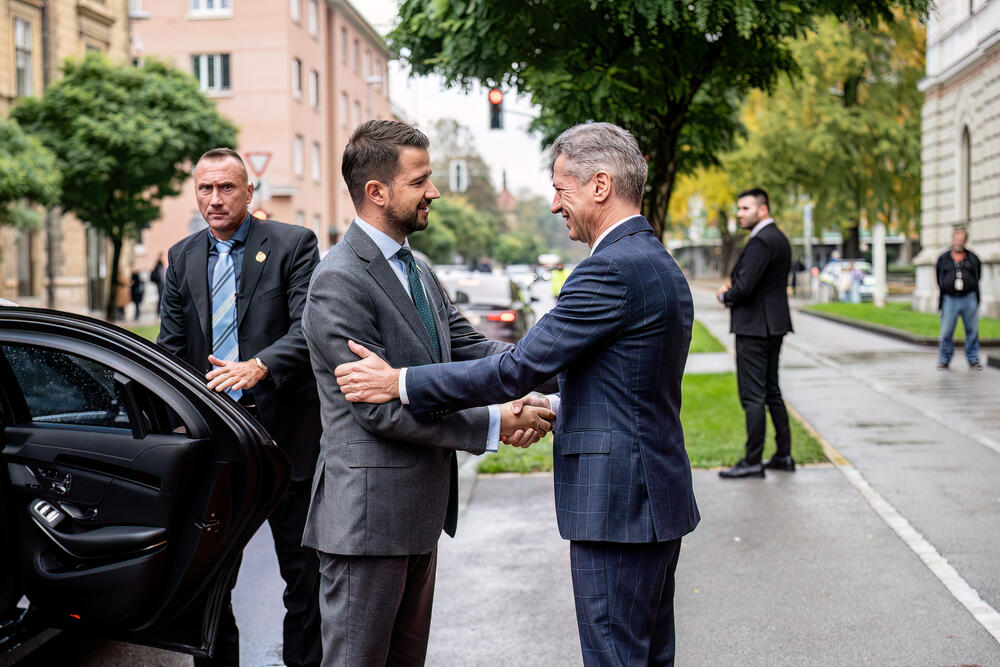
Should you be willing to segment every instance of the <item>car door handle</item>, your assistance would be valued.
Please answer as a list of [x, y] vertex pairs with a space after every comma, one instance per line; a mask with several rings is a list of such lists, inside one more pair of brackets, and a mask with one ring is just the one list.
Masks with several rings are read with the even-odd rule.
[[154, 549], [166, 544], [167, 531], [163, 528], [144, 526], [106, 526], [87, 531], [73, 533], [56, 530], [66, 517], [63, 511], [44, 500], [36, 499], [29, 504], [29, 511], [34, 522], [53, 543], [70, 556], [83, 560], [113, 557], [134, 554]]

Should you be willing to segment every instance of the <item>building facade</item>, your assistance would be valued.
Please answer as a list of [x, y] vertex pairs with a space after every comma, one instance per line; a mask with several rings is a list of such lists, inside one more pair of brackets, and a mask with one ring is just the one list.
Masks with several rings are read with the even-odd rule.
[[1000, 0], [939, 0], [927, 27], [927, 75], [920, 87], [925, 95], [922, 120], [922, 250], [915, 260], [917, 268], [914, 308], [929, 312], [937, 310], [938, 298], [935, 271], [936, 258], [948, 248], [953, 229], [960, 227], [969, 230], [969, 246], [983, 261], [981, 315], [1000, 317], [1000, 171], [996, 167], [1000, 159], [1000, 117], [995, 110], [1000, 98]]
[[[5, 116], [18, 98], [41, 95], [46, 85], [58, 77], [60, 66], [67, 57], [83, 57], [88, 51], [99, 51], [108, 55], [113, 62], [129, 62], [128, 0], [4, 0], [0, 5], [0, 113]], [[52, 305], [59, 308], [81, 311], [100, 309], [106, 289], [109, 252], [107, 241], [73, 217], [50, 214], [43, 225], [35, 229], [21, 231], [0, 227], [0, 295], [30, 305]]]
[[[312, 228], [322, 250], [335, 243], [353, 218], [353, 207], [340, 173], [342, 151], [353, 128], [368, 118], [392, 118], [388, 86], [389, 51], [381, 38], [347, 0], [132, 0], [132, 46], [135, 59], [158, 58], [195, 74], [203, 91], [215, 100], [220, 111], [239, 127], [238, 149], [257, 170], [257, 195], [253, 206], [274, 219]], [[144, 232], [137, 252], [139, 268], [151, 268], [159, 254], [190, 233], [204, 227], [189, 180], [181, 196], [164, 202], [162, 217]]]

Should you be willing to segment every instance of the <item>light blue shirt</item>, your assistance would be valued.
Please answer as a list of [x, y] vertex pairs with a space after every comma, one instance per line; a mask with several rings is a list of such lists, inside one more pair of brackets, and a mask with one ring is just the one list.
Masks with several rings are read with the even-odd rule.
[[[355, 224], [369, 236], [379, 249], [393, 270], [408, 295], [412, 299], [407, 272], [404, 263], [395, 255], [401, 247], [409, 248], [408, 239], [401, 245], [394, 239], [357, 216], [354, 220]], [[500, 410], [498, 405], [492, 405], [487, 407], [489, 412], [489, 426], [486, 445], [486, 450], [490, 452], [498, 451], [500, 435]], [[405, 378], [406, 368], [400, 370], [399, 384], [401, 403], [409, 404], [405, 393]]]

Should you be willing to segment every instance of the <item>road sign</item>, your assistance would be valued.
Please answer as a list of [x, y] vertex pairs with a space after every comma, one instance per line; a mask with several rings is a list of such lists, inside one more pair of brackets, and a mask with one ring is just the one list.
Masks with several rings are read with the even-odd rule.
[[258, 178], [262, 177], [268, 165], [271, 158], [271, 153], [263, 151], [248, 151], [245, 155], [249, 167]]

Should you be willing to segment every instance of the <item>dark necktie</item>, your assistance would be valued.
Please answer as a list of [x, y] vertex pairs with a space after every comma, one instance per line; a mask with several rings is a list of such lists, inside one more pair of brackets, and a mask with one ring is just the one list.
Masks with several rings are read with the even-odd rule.
[[402, 246], [395, 256], [402, 261], [406, 269], [411, 296], [421, 319], [431, 339], [435, 353], [435, 361], [439, 362], [441, 357], [440, 348], [435, 321], [420, 279], [419, 273], [412, 254], [408, 248]]

